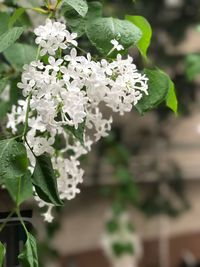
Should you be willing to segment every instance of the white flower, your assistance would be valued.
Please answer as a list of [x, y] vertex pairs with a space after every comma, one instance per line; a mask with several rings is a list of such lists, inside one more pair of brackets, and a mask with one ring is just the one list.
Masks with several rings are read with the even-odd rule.
[[52, 222], [54, 218], [52, 214], [52, 210], [53, 206], [52, 205], [48, 205], [48, 209], [47, 210], [43, 215], [44, 217], [44, 221], [49, 222], [47, 223], [51, 223]]
[[77, 46], [77, 41], [75, 40], [77, 37], [77, 33], [74, 33], [70, 34], [67, 30], [66, 35], [66, 39], [67, 43], [69, 43], [73, 45], [73, 46]]
[[50, 65], [46, 67], [48, 67], [48, 69], [52, 69], [56, 72], [58, 72], [60, 69], [60, 65], [62, 64], [63, 60], [61, 59], [56, 60], [54, 57], [50, 56], [48, 59], [48, 61]]
[[113, 46], [114, 50], [120, 51], [125, 49], [124, 48], [120, 43], [119, 45], [119, 43], [116, 39], [112, 39], [114, 40], [111, 40], [111, 44], [113, 44], [114, 48]]
[[55, 53], [58, 49], [58, 48], [62, 49], [66, 49], [69, 45], [72, 45], [77, 46], [77, 41], [74, 39], [78, 38], [76, 33], [72, 33], [72, 34], [68, 31], [66, 30], [66, 26], [62, 23], [58, 22], [55, 22], [47, 18], [45, 26], [40, 26], [34, 30], [37, 37], [35, 41], [41, 48], [40, 54], [43, 56], [46, 54], [53, 55], [55, 55]]
[[[107, 136], [111, 129], [113, 120], [111, 115], [109, 114], [108, 118], [104, 117], [102, 107], [107, 106], [111, 112], [118, 112], [121, 116], [126, 112], [130, 112], [134, 104], [135, 106], [145, 94], [148, 94], [148, 80], [146, 76], [138, 71], [131, 57], [123, 58], [119, 54], [116, 59], [110, 62], [104, 58], [100, 61], [95, 61], [89, 52], [86, 56], [79, 56], [77, 50], [70, 46], [77, 46], [76, 38], [77, 34], [68, 32], [64, 24], [47, 19], [46, 24], [35, 29], [36, 39], [36, 43], [41, 47], [40, 56], [46, 55], [47, 60], [36, 60], [24, 66], [21, 81], [17, 84], [26, 100], [19, 100], [17, 106], [13, 106], [10, 114], [8, 114], [8, 120], [7, 127], [11, 129], [13, 134], [16, 134], [19, 127], [25, 123], [27, 107], [27, 97], [31, 95], [27, 137], [28, 146], [26, 143], [27, 152], [31, 163], [29, 169], [33, 171], [35, 164], [35, 159], [33, 153], [37, 156], [47, 153], [51, 155], [54, 169], [57, 175], [58, 187], [59, 194], [62, 199], [73, 199], [80, 191], [78, 186], [83, 180], [83, 175], [84, 171], [80, 168], [80, 157], [88, 153], [91, 149], [92, 144], [101, 138]], [[45, 220], [52, 221], [51, 206], [36, 197], [40, 206], [48, 206], [48, 210], [45, 215]], [[62, 141], [62, 149], [57, 152], [55, 142], [59, 136]], [[111, 40], [114, 46], [113, 50], [121, 50], [124, 48], [115, 40]], [[68, 48], [68, 53], [65, 53], [64, 59], [58, 57], [58, 50], [62, 50]], [[81, 131], [79, 140], [74, 136]]]

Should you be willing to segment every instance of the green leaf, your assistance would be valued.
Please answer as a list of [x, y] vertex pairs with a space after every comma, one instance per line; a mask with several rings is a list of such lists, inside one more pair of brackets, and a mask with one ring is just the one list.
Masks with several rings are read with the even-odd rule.
[[4, 260], [6, 252], [6, 250], [3, 244], [0, 242], [0, 267], [3, 267]]
[[85, 32], [85, 18], [80, 17], [80, 16], [76, 18], [77, 17], [72, 16], [71, 18], [67, 18], [67, 22], [72, 32], [73, 32], [77, 33], [78, 37], [82, 36]]
[[7, 31], [0, 36], [0, 53], [4, 51], [14, 43], [15, 43], [16, 40], [20, 37], [24, 30], [24, 28], [22, 27], [15, 27]]
[[19, 206], [21, 203], [30, 198], [33, 196], [33, 193], [31, 179], [31, 175], [29, 171], [26, 171], [28, 172], [24, 175], [19, 177], [11, 177], [6, 179], [4, 183], [14, 202]]
[[49, 155], [45, 154], [42, 155], [36, 158], [36, 164], [32, 178], [32, 183], [34, 184], [36, 191], [40, 198], [46, 202], [54, 204], [58, 206], [59, 206], [63, 204], [59, 197], [56, 178], [52, 165], [51, 160]]
[[120, 228], [118, 221], [116, 219], [113, 219], [109, 220], [106, 224], [106, 229], [109, 234], [113, 234], [119, 231], [119, 226]]
[[22, 252], [18, 257], [23, 267], [39, 267], [38, 262], [37, 244], [35, 239], [29, 232], [28, 234], [26, 243]]
[[63, 3], [68, 5], [74, 9], [80, 16], [85, 17], [87, 13], [88, 9], [88, 6], [86, 1], [84, 0], [63, 0]]
[[25, 9], [21, 7], [17, 9], [16, 9], [11, 17], [10, 17], [8, 25], [9, 28], [13, 27], [13, 26], [17, 21], [23, 14], [25, 11]]
[[116, 256], [119, 257], [120, 257], [125, 254], [129, 254], [133, 255], [134, 254], [134, 250], [133, 245], [131, 242], [123, 243], [118, 242], [114, 242], [112, 245], [112, 249]]
[[84, 136], [85, 126], [85, 122], [84, 122], [80, 124], [79, 125], [78, 129], [74, 128], [76, 127], [66, 125], [65, 127], [64, 125], [65, 130], [69, 131], [75, 138], [79, 140], [82, 145], [84, 144]]
[[186, 57], [186, 74], [189, 81], [193, 81], [197, 76], [200, 76], [200, 54], [191, 54]]
[[[68, 9], [66, 10], [68, 11], [64, 12], [65, 16], [70, 27], [72, 31], [77, 33], [79, 37], [83, 35], [85, 33], [85, 29], [87, 21], [95, 19], [102, 16], [102, 4], [99, 2], [90, 2], [92, 3], [88, 3], [88, 10], [87, 14], [84, 18]], [[91, 22], [92, 24], [92, 21]]]
[[87, 20], [91, 20], [95, 19], [99, 17], [102, 17], [103, 8], [102, 3], [101, 3], [97, 1], [93, 1], [95, 2], [88, 3], [88, 10], [87, 17], [86, 15]]
[[86, 32], [88, 37], [91, 42], [100, 52], [104, 54], [108, 54], [114, 46], [111, 44], [111, 40], [114, 39], [118, 40], [120, 44], [124, 46], [125, 50], [126, 49], [135, 44], [139, 41], [142, 35], [142, 34], [141, 30], [130, 22], [125, 20], [121, 20], [113, 18], [98, 18], [96, 19], [88, 22], [86, 26]]
[[169, 77], [170, 82], [169, 80], [169, 90], [167, 95], [166, 102], [167, 107], [169, 107], [173, 112], [177, 114], [178, 108], [178, 102], [177, 98], [174, 84]]
[[28, 64], [36, 58], [37, 52], [37, 48], [34, 46], [33, 46], [26, 44], [18, 43], [16, 43], [11, 46], [5, 51], [4, 50], [4, 55], [8, 62], [15, 68], [20, 70], [21, 69], [22, 69], [25, 64]]
[[9, 15], [8, 13], [4, 12], [0, 12], [0, 35], [7, 31], [8, 29]]
[[165, 100], [169, 90], [170, 86], [170, 82], [168, 76], [163, 72], [159, 70], [155, 70], [145, 69], [145, 73], [149, 80], [148, 83], [148, 87], [149, 87], [148, 91], [148, 95], [143, 95], [143, 96], [136, 106], [136, 109], [140, 112], [138, 113], [143, 114], [147, 111], [152, 109], [156, 107], [162, 102]]
[[2, 94], [8, 82], [8, 79], [6, 78], [4, 78], [0, 80], [0, 96]]
[[6, 179], [10, 179], [12, 178], [19, 177], [25, 174], [26, 170], [27, 170], [28, 164], [27, 154], [25, 146], [21, 143], [13, 139], [8, 139], [4, 140], [1, 140], [0, 143], [0, 181], [6, 182], [5, 181]]
[[140, 40], [138, 41], [137, 46], [141, 53], [144, 58], [147, 59], [147, 51], [151, 41], [152, 33], [152, 29], [150, 24], [149, 23], [144, 17], [140, 16], [131, 16], [127, 15], [125, 19], [131, 22], [135, 25], [141, 30], [142, 34], [142, 36]]
[[0, 119], [4, 118], [6, 116], [9, 109], [9, 104], [6, 102], [0, 100]]

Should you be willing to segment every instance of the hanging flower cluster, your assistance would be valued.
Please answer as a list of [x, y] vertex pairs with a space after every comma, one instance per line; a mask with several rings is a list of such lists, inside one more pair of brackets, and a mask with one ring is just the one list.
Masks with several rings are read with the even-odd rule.
[[[30, 109], [28, 123], [27, 141], [29, 145], [27, 149], [32, 168], [35, 164], [32, 152], [37, 156], [41, 155], [46, 152], [52, 156], [53, 166], [58, 177], [57, 179], [59, 192], [61, 199], [72, 199], [79, 191], [77, 185], [83, 181], [83, 171], [80, 167], [80, 163], [79, 158], [90, 151], [91, 145], [102, 137], [106, 137], [111, 129], [112, 119], [111, 115], [107, 118], [103, 115], [103, 111], [106, 107], [114, 112], [118, 112], [121, 116], [126, 112], [130, 112], [133, 105], [137, 104], [144, 94], [148, 94], [148, 80], [146, 76], [138, 71], [130, 55], [124, 60], [119, 53], [116, 60], [108, 61], [104, 59], [96, 62], [89, 53], [85, 56], [78, 56], [77, 48], [76, 34], [69, 32], [64, 24], [47, 19], [46, 24], [35, 29], [36, 41], [40, 49], [40, 59], [25, 65], [21, 81], [18, 86], [22, 91], [25, 100], [19, 100], [17, 106], [13, 106], [12, 111], [8, 116], [8, 122], [7, 127], [11, 129], [14, 135], [17, 132], [20, 125], [25, 123], [27, 106], [30, 99]], [[84, 128], [83, 137], [83, 141], [77, 139], [73, 133], [81, 129]], [[116, 40], [112, 40], [113, 48], [118, 51], [124, 48]], [[56, 141], [59, 135], [63, 147], [58, 150], [56, 147]], [[52, 216], [45, 216], [50, 220]]]

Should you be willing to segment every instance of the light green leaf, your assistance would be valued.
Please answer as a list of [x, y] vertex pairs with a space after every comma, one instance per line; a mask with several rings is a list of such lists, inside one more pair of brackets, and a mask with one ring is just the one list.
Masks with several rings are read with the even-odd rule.
[[8, 29], [9, 15], [8, 13], [4, 12], [0, 12], [0, 35], [7, 31]]
[[0, 36], [0, 53], [4, 51], [14, 43], [15, 43], [16, 40], [20, 37], [24, 30], [24, 28], [22, 27], [15, 27], [7, 31]]
[[148, 87], [149, 87], [148, 91], [148, 95], [143, 95], [143, 96], [136, 106], [136, 109], [140, 112], [138, 113], [143, 114], [147, 111], [152, 109], [156, 107], [162, 102], [165, 100], [169, 90], [170, 85], [170, 81], [167, 75], [163, 72], [159, 70], [155, 70], [145, 69], [145, 73], [149, 80], [148, 83]]
[[0, 181], [6, 182], [5, 181], [6, 179], [10, 179], [16, 177], [18, 177], [24, 175], [26, 171], [28, 166], [28, 162], [26, 150], [25, 146], [21, 143], [13, 139], [6, 139], [0, 141]]
[[6, 252], [6, 250], [3, 244], [0, 242], [0, 267], [3, 267], [4, 260]]
[[25, 9], [21, 7], [17, 9], [16, 9], [11, 17], [10, 17], [8, 25], [9, 28], [13, 27], [13, 26], [17, 21], [23, 14], [25, 11]]
[[23, 202], [28, 199], [32, 197], [33, 195], [32, 185], [31, 180], [31, 175], [29, 171], [27, 171], [26, 174], [20, 177], [8, 177], [4, 182], [5, 186], [13, 200], [17, 205], [18, 206]]
[[100, 52], [104, 54], [108, 54], [114, 46], [110, 43], [112, 39], [117, 39], [124, 47], [126, 49], [135, 44], [139, 41], [142, 35], [142, 34], [141, 30], [130, 22], [125, 20], [121, 20], [113, 18], [98, 18], [96, 19], [88, 22], [86, 26], [86, 32], [88, 37], [91, 42]]
[[186, 74], [189, 81], [193, 81], [196, 77], [200, 76], [200, 54], [191, 54], [186, 57]]
[[63, 0], [63, 3], [68, 5], [72, 7], [80, 16], [85, 17], [87, 13], [88, 9], [88, 6], [86, 1], [84, 0]]
[[50, 156], [46, 154], [44, 154], [36, 158], [36, 164], [32, 178], [32, 183], [34, 184], [36, 191], [40, 198], [46, 202], [59, 206], [63, 204], [59, 197], [57, 186], [57, 179], [54, 172], [51, 161]]
[[171, 80], [169, 77], [170, 82], [169, 83], [169, 87], [170, 85], [166, 100], [166, 103], [167, 107], [168, 107], [177, 114], [178, 106], [178, 102], [177, 98], [174, 84]]
[[15, 68], [20, 70], [26, 64], [28, 64], [36, 58], [37, 53], [37, 49], [35, 46], [31, 46], [31, 45], [19, 43], [14, 43], [16, 44], [11, 45], [8, 49], [4, 51], [4, 55], [8, 62]]
[[39, 267], [38, 262], [37, 244], [35, 239], [29, 232], [28, 234], [26, 244], [25, 243], [24, 249], [20, 255], [18, 257], [22, 265], [22, 267]]
[[144, 58], [147, 59], [147, 51], [151, 41], [152, 34], [152, 30], [151, 26], [147, 20], [144, 17], [140, 16], [131, 16], [127, 15], [125, 19], [131, 22], [139, 28], [142, 32], [142, 36], [140, 40], [138, 41], [137, 46], [141, 53]]

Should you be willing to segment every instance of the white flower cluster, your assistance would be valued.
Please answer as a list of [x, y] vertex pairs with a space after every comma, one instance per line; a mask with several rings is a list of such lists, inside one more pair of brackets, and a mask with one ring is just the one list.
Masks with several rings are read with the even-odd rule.
[[[13, 134], [17, 133], [18, 125], [24, 123], [27, 107], [28, 99], [31, 95], [30, 106], [30, 110], [28, 122], [29, 130], [27, 134], [28, 143], [36, 156], [38, 156], [46, 152], [52, 156], [52, 162], [58, 176], [58, 186], [61, 199], [72, 199], [79, 191], [77, 185], [82, 182], [83, 171], [80, 167], [79, 157], [84, 154], [90, 151], [92, 143], [107, 135], [111, 129], [112, 117], [106, 118], [101, 111], [107, 107], [114, 112], [119, 112], [121, 116], [126, 112], [131, 111], [133, 105], [137, 104], [144, 94], [148, 94], [148, 78], [143, 74], [139, 73], [131, 57], [124, 59], [118, 54], [117, 59], [110, 62], [105, 59], [98, 61], [93, 60], [89, 53], [85, 56], [79, 56], [76, 47], [78, 42], [75, 40], [76, 34], [69, 32], [64, 24], [47, 19], [46, 24], [38, 27], [35, 31], [37, 37], [36, 42], [41, 49], [40, 52], [41, 59], [32, 62], [28, 65], [25, 65], [21, 81], [17, 86], [22, 89], [23, 96], [27, 99], [18, 102], [18, 106], [13, 106], [12, 111], [8, 116], [8, 122], [7, 127], [12, 129]], [[79, 131], [83, 124], [85, 128], [83, 137], [84, 143], [74, 137], [71, 130], [75, 131]], [[63, 145], [62, 149], [57, 150], [55, 142], [59, 136]], [[119, 51], [122, 47], [116, 42], [112, 42]], [[29, 151], [30, 159], [34, 167], [34, 159]], [[49, 61], [44, 63], [43, 57], [42, 56], [46, 55]]]

